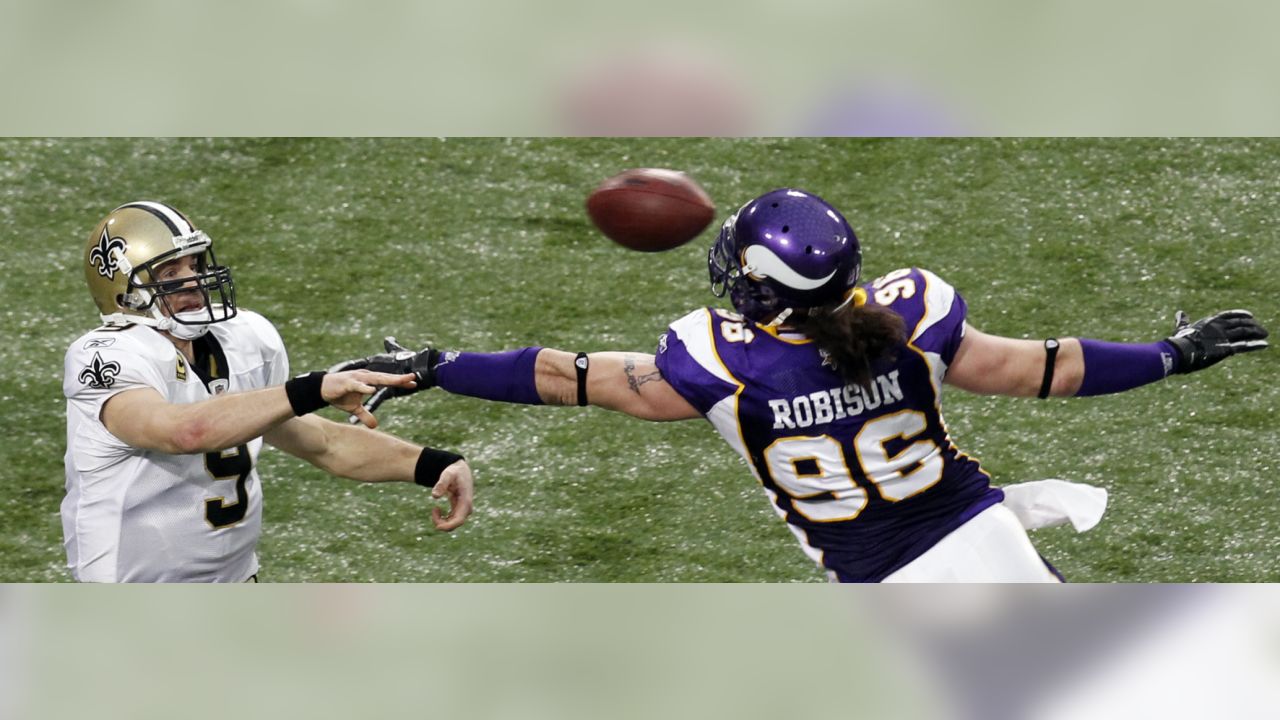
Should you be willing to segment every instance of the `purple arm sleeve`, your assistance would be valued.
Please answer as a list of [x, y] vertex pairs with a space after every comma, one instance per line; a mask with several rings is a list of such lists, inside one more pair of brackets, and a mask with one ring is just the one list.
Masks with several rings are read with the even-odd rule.
[[436, 366], [436, 378], [437, 386], [449, 392], [488, 400], [531, 405], [544, 404], [537, 391], [535, 377], [535, 362], [541, 347], [528, 347], [522, 349], [498, 353], [458, 353], [452, 357], [447, 353]]
[[1164, 379], [1173, 369], [1176, 363], [1177, 351], [1170, 343], [1163, 341], [1147, 344], [1128, 344], [1107, 342], [1089, 339], [1080, 339], [1084, 358], [1084, 376], [1077, 396], [1091, 396], [1122, 392]]

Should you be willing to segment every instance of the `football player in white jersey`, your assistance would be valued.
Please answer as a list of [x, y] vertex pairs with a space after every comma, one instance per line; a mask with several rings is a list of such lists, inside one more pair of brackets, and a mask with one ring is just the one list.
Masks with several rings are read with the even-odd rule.
[[[464, 523], [472, 508], [473, 482], [468, 464], [456, 454], [425, 448], [373, 430], [377, 423], [360, 402], [379, 387], [413, 388], [414, 377], [366, 371], [317, 372], [291, 377], [283, 340], [268, 319], [237, 306], [230, 269], [216, 263], [210, 238], [172, 206], [142, 200], [115, 208], [92, 232], [84, 252], [85, 277], [104, 324], [72, 342], [65, 357], [63, 387], [67, 402], [66, 495], [60, 507], [68, 565], [75, 580], [105, 582], [244, 581], [256, 578], [259, 566], [255, 550], [261, 530], [262, 492], [255, 464], [264, 441], [336, 475], [364, 482], [400, 481], [420, 483], [451, 503], [447, 515], [433, 507], [432, 518], [437, 529], [449, 531]], [[333, 422], [309, 414], [329, 404], [354, 413], [366, 427]]]

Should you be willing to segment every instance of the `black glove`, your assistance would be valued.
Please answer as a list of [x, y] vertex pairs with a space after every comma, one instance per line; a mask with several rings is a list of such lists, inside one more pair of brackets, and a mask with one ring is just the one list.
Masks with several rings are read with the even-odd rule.
[[[328, 372], [339, 372], [361, 369], [397, 375], [411, 373], [415, 375], [416, 387], [411, 389], [395, 387], [381, 387], [364, 402], [364, 406], [371, 414], [387, 399], [408, 395], [436, 386], [435, 371], [441, 352], [429, 346], [418, 352], [413, 351], [400, 345], [393, 336], [384, 338], [384, 347], [387, 352], [363, 358], [341, 362], [329, 368]], [[360, 422], [353, 415], [350, 422]]]
[[1174, 336], [1165, 339], [1178, 350], [1178, 360], [1173, 373], [1189, 373], [1207, 368], [1234, 354], [1264, 349], [1269, 346], [1265, 339], [1268, 335], [1267, 330], [1257, 323], [1250, 312], [1243, 310], [1230, 310], [1190, 324], [1182, 311], [1177, 312]]

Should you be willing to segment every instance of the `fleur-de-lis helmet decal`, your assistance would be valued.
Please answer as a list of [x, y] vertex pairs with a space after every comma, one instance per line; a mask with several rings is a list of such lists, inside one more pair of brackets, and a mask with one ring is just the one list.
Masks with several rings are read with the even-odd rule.
[[93, 266], [97, 268], [97, 272], [103, 277], [113, 279], [116, 273], [120, 269], [119, 258], [123, 257], [127, 249], [127, 245], [123, 238], [110, 236], [108, 228], [104, 226], [97, 245], [90, 249], [88, 261]]

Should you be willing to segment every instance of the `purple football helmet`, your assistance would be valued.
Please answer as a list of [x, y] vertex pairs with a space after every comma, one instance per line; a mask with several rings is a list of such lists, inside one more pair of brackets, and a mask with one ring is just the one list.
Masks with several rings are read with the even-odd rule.
[[832, 206], [817, 196], [797, 189], [785, 188], [770, 192], [748, 203], [726, 220], [708, 256], [712, 292], [718, 297], [728, 294], [736, 310], [749, 319], [760, 323], [785, 310], [805, 309], [840, 302], [859, 281], [861, 265], [860, 243], [845, 218]]

